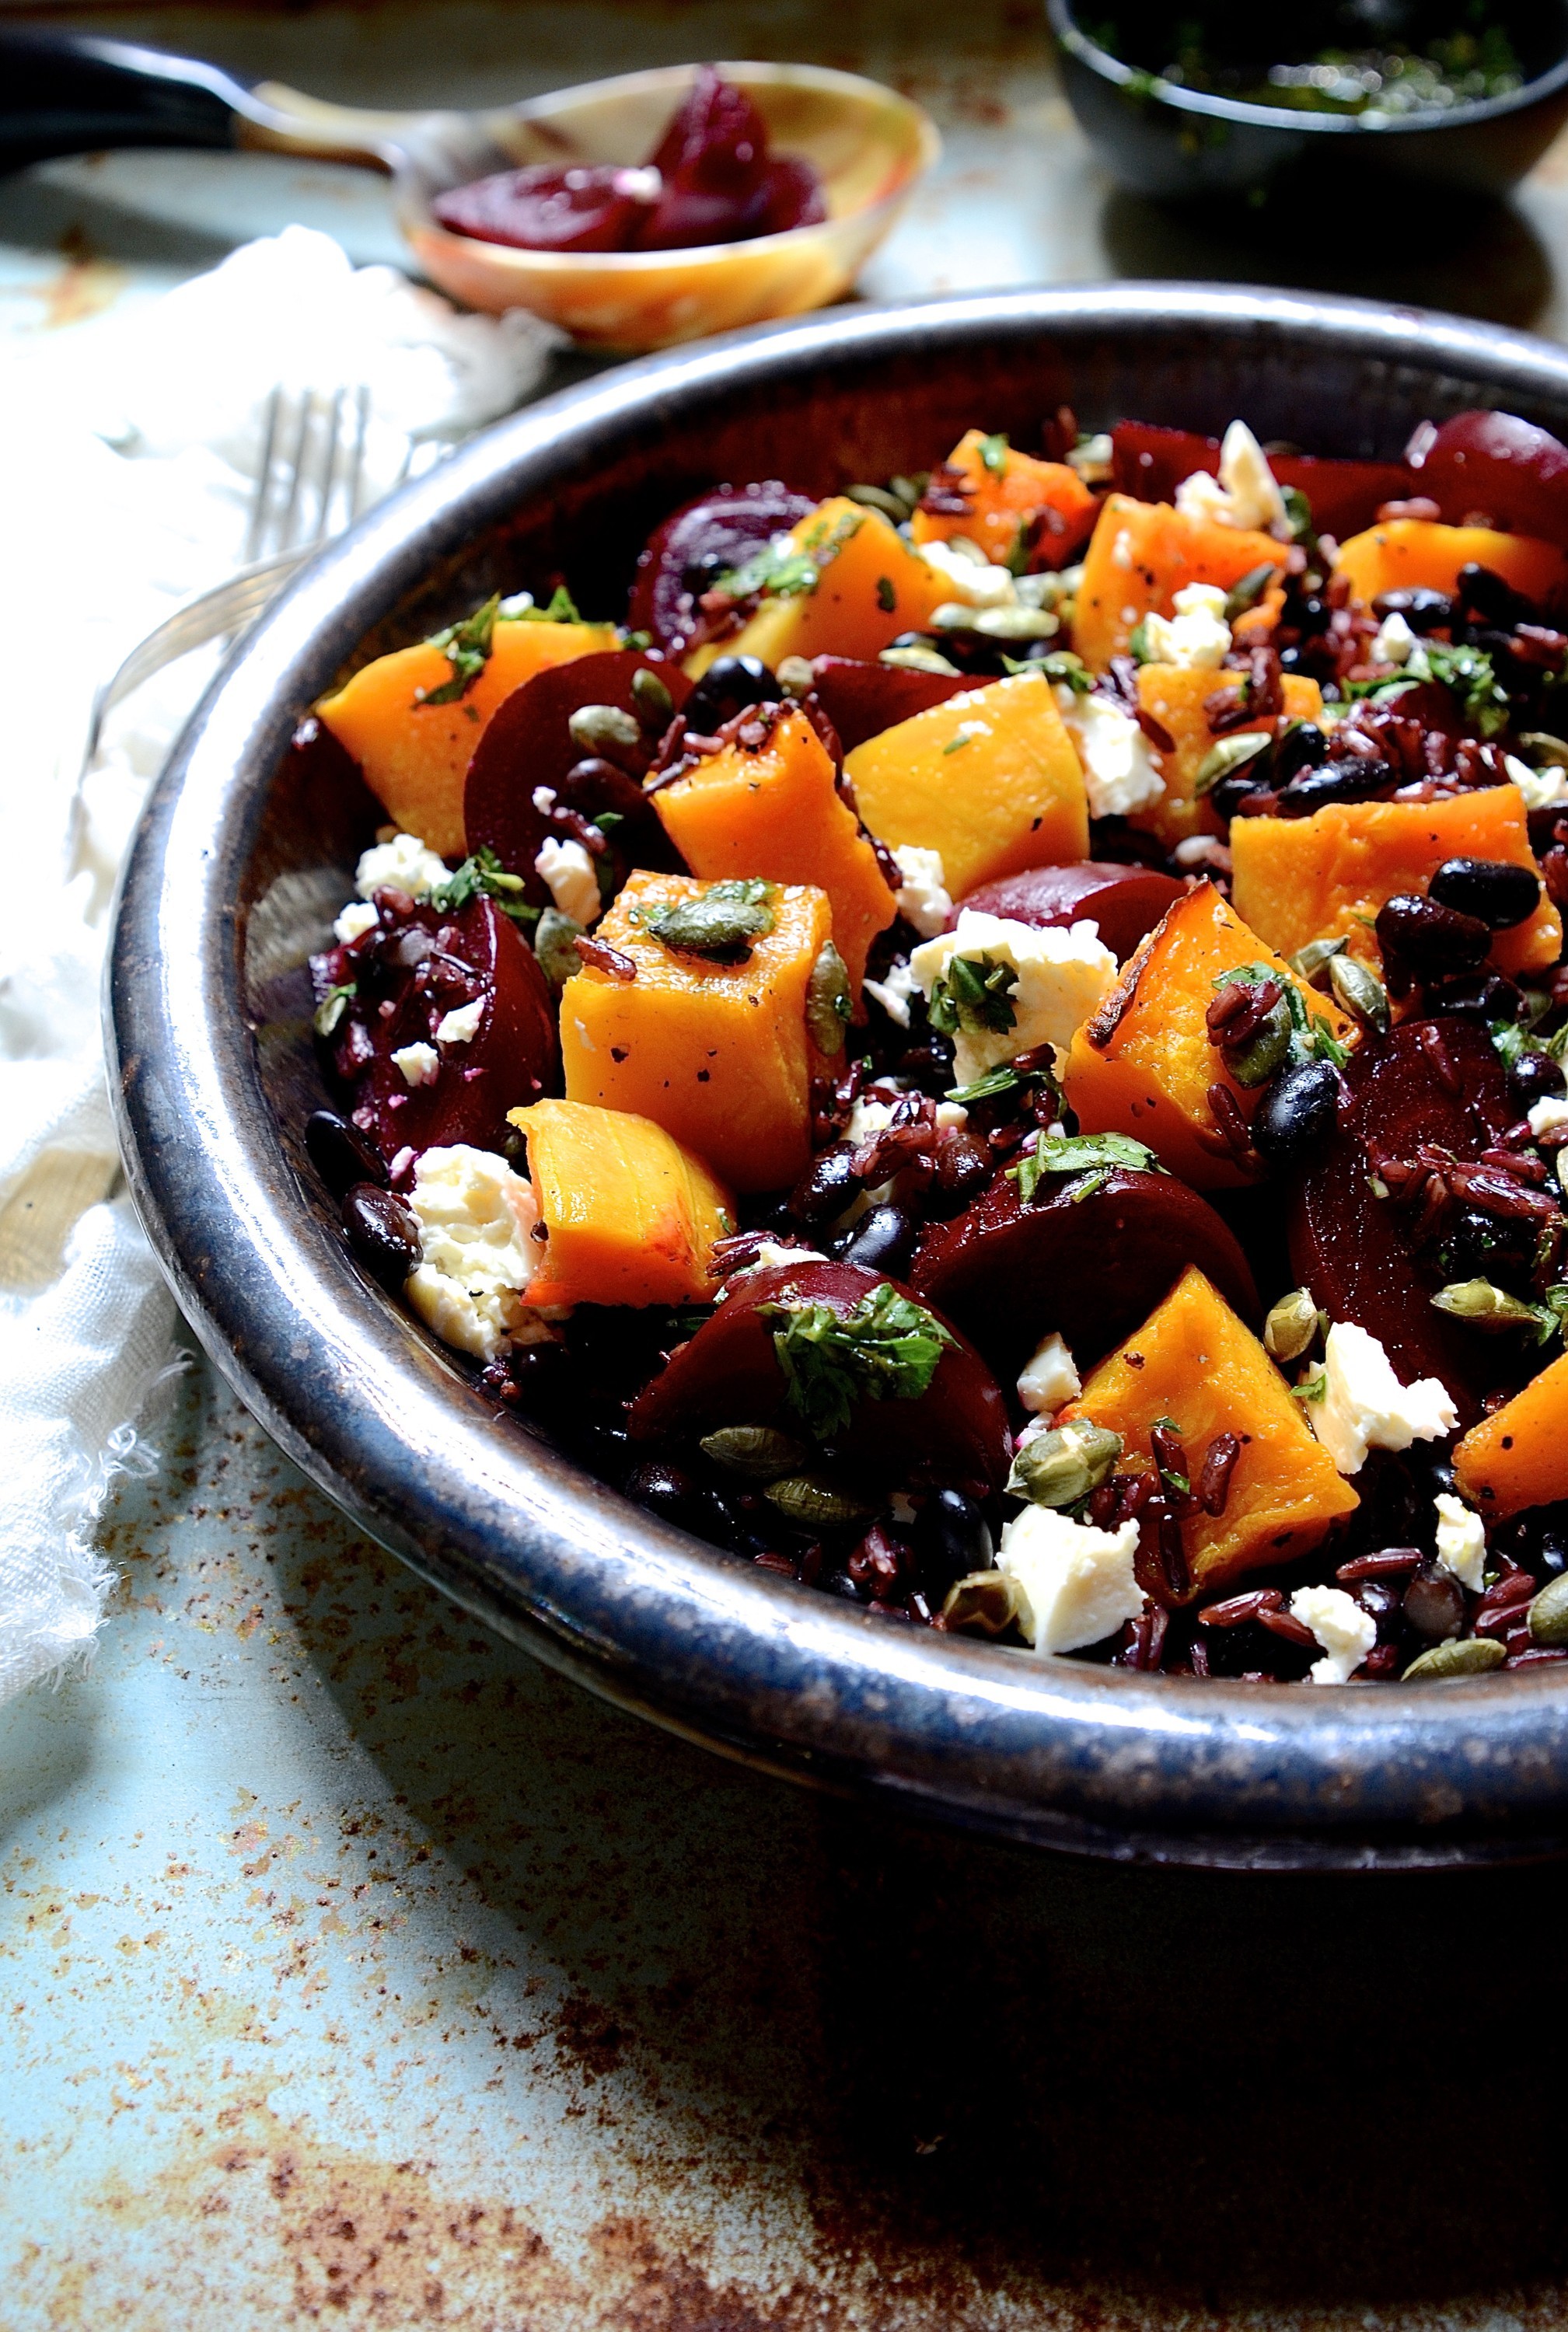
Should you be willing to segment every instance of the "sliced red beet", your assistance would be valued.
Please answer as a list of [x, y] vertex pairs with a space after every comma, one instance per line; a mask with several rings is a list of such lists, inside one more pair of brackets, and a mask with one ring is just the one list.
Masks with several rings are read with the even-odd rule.
[[[1342, 540], [1372, 524], [1382, 502], [1429, 491], [1414, 482], [1405, 464], [1283, 455], [1270, 455], [1270, 467], [1281, 486], [1294, 486], [1308, 498], [1316, 529]], [[1221, 441], [1189, 432], [1124, 421], [1113, 428], [1113, 483], [1116, 490], [1144, 502], [1173, 502], [1178, 485], [1195, 472], [1218, 473]]]
[[947, 928], [955, 928], [960, 911], [966, 908], [1041, 928], [1065, 928], [1080, 920], [1095, 920], [1102, 941], [1123, 961], [1186, 891], [1183, 882], [1147, 867], [1133, 865], [1085, 861], [1071, 865], [1031, 869], [981, 885], [956, 903]]
[[977, 685], [972, 678], [932, 673], [915, 668], [823, 655], [813, 660], [814, 687], [846, 754], [869, 738]]
[[1013, 1180], [1000, 1175], [965, 1214], [929, 1229], [913, 1266], [912, 1285], [969, 1334], [999, 1377], [1010, 1384], [1042, 1338], [1054, 1332], [1063, 1335], [1081, 1368], [1093, 1364], [1147, 1319], [1190, 1264], [1199, 1266], [1241, 1316], [1256, 1325], [1259, 1305], [1251, 1272], [1237, 1238], [1209, 1205], [1175, 1177], [1117, 1169], [1098, 1190], [1076, 1201], [1068, 1180], [1025, 1204]]
[[1436, 501], [1446, 522], [1458, 525], [1477, 513], [1500, 529], [1541, 538], [1568, 548], [1568, 447], [1546, 431], [1510, 414], [1473, 410], [1449, 418], [1423, 444], [1420, 432], [1411, 448], [1412, 492]]
[[[378, 932], [353, 951], [336, 951], [316, 961], [356, 980], [359, 989], [335, 1033], [334, 1065], [352, 1095], [354, 1122], [376, 1141], [389, 1164], [402, 1151], [464, 1143], [495, 1152], [504, 1146], [508, 1112], [555, 1089], [559, 1065], [555, 1015], [544, 976], [516, 925], [486, 896], [479, 895], [453, 915], [419, 904], [394, 932]], [[484, 999], [478, 1030], [467, 1043], [436, 1043], [435, 1027], [464, 996], [429, 975], [429, 963], [404, 963], [419, 946], [418, 934], [473, 975], [466, 992]], [[392, 1053], [417, 1042], [435, 1046], [441, 1062], [434, 1083], [410, 1086]]]
[[545, 252], [603, 252], [630, 249], [650, 205], [636, 196], [635, 177], [623, 167], [604, 165], [564, 167], [541, 164], [489, 176], [436, 196], [431, 207], [439, 224], [452, 232], [501, 244]]
[[644, 652], [626, 650], [589, 655], [539, 672], [504, 701], [482, 734], [468, 769], [464, 796], [464, 822], [469, 848], [492, 848], [504, 868], [523, 877], [531, 903], [545, 905], [551, 895], [535, 871], [535, 860], [546, 837], [569, 838], [573, 825], [535, 802], [540, 788], [555, 793], [559, 806], [592, 821], [598, 810], [612, 811], [623, 822], [613, 829], [612, 852], [621, 874], [633, 864], [658, 870], [676, 865], [656, 815], [640, 783], [656, 739], [618, 753], [619, 766], [573, 740], [569, 724], [571, 714], [586, 705], [605, 704], [638, 717], [633, 683], [639, 671], [653, 671], [679, 711], [693, 685], [677, 665]]
[[734, 488], [725, 485], [696, 497], [664, 521], [641, 554], [627, 615], [629, 627], [648, 632], [654, 645], [673, 657], [707, 636], [710, 627], [697, 602], [703, 592], [816, 507], [816, 498], [797, 492], [775, 480]]
[[664, 178], [663, 192], [638, 229], [636, 247], [645, 250], [687, 249], [731, 242], [821, 219], [826, 214], [817, 174], [808, 163], [776, 166], [769, 154], [767, 125], [750, 97], [705, 64], [698, 69], [689, 93], [650, 160]]
[[[848, 1263], [822, 1262], [772, 1266], [743, 1275], [717, 1310], [632, 1404], [629, 1423], [634, 1440], [701, 1434], [729, 1423], [791, 1423], [784, 1380], [774, 1351], [772, 1328], [758, 1313], [789, 1291], [807, 1303], [826, 1305], [842, 1318], [884, 1281], [882, 1273]], [[972, 1344], [964, 1337], [944, 1352], [927, 1391], [917, 1400], [860, 1400], [848, 1430], [836, 1445], [854, 1465], [886, 1481], [923, 1481], [959, 1486], [981, 1494], [1004, 1483], [1010, 1465], [1006, 1405], [1000, 1388]]]
[[[1415, 1257], [1404, 1232], [1410, 1218], [1368, 1188], [1367, 1138], [1403, 1159], [1427, 1142], [1472, 1161], [1515, 1116], [1502, 1064], [1484, 1027], [1452, 1017], [1431, 1022], [1406, 1021], [1383, 1037], [1365, 1036], [1344, 1072], [1353, 1104], [1324, 1157], [1303, 1177], [1290, 1201], [1289, 1242], [1293, 1271], [1335, 1321], [1351, 1321], [1382, 1341], [1401, 1382], [1435, 1375], [1446, 1384], [1466, 1423], [1473, 1421], [1484, 1394], [1506, 1380], [1515, 1354], [1512, 1340], [1485, 1336], [1432, 1308], [1439, 1276]], [[1445, 1063], [1459, 1090], [1450, 1091], [1441, 1070]]]

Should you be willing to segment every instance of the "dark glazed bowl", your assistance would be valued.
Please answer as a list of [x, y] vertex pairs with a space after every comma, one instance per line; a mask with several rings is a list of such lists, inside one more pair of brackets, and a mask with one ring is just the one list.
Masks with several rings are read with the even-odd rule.
[[639, 1512], [490, 1408], [460, 1368], [357, 1271], [301, 1149], [302, 1122], [320, 1098], [302, 963], [325, 935], [376, 812], [356, 785], [280, 767], [298, 716], [346, 667], [560, 566], [586, 607], [614, 612], [646, 528], [703, 482], [779, 474], [817, 492], [926, 464], [978, 416], [1023, 437], [1066, 400], [1095, 427], [1124, 414], [1215, 432], [1234, 416], [1328, 454], [1395, 454], [1418, 418], [1494, 402], [1568, 432], [1568, 351], [1444, 317], [1276, 293], [1127, 284], [957, 299], [904, 310], [839, 311], [630, 366], [516, 416], [380, 509], [301, 573], [210, 688], [150, 801], [125, 879], [109, 972], [110, 1037], [127, 1168], [141, 1215], [189, 1318], [217, 1364], [301, 1467], [368, 1531], [506, 1635], [621, 1704], [753, 1763], [1038, 1842], [1095, 1854], [1272, 1868], [1430, 1866], [1555, 1852], [1568, 1842], [1568, 1668], [1442, 1686], [1287, 1689], [1146, 1677], [952, 1639], [859, 1611], [743, 1564]]
[[1198, 200], [1296, 192], [1320, 211], [1329, 198], [1341, 207], [1365, 198], [1392, 201], [1424, 193], [1462, 197], [1503, 196], [1535, 165], [1568, 117], [1568, 0], [1534, 0], [1515, 12], [1523, 23], [1525, 84], [1511, 95], [1380, 122], [1260, 105], [1180, 87], [1108, 53], [1078, 20], [1085, 16], [1098, 26], [1109, 16], [1152, 26], [1158, 39], [1169, 35], [1180, 12], [1132, 0], [1097, 0], [1091, 11], [1071, 0], [1044, 0], [1058, 45], [1066, 90], [1075, 113], [1107, 170], [1137, 193], [1170, 199]]

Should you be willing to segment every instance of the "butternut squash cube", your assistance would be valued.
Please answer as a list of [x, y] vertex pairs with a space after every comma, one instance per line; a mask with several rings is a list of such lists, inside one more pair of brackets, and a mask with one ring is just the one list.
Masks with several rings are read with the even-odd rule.
[[567, 1098], [649, 1117], [733, 1188], [746, 1190], [779, 1189], [796, 1180], [809, 1160], [809, 1087], [817, 1056], [808, 1036], [807, 984], [832, 928], [828, 897], [815, 886], [778, 887], [772, 894], [773, 929], [754, 940], [747, 961], [730, 965], [669, 948], [646, 924], [648, 911], [700, 899], [713, 886], [685, 877], [636, 871], [596, 930], [595, 938], [633, 961], [636, 978], [626, 981], [588, 964], [566, 982], [561, 1000], [560, 1032]]
[[961, 536], [975, 542], [994, 564], [1014, 566], [1021, 550], [1032, 565], [1056, 569], [1066, 564], [1093, 526], [1096, 500], [1068, 464], [1039, 461], [972, 428], [962, 438], [946, 464], [970, 506], [964, 515], [915, 511], [910, 529], [916, 544]]
[[[1190, 583], [1211, 584], [1228, 591], [1265, 562], [1285, 572], [1289, 548], [1265, 533], [1231, 528], [1180, 511], [1171, 505], [1143, 503], [1114, 492], [1104, 502], [1087, 550], [1073, 624], [1073, 647], [1090, 668], [1104, 672], [1114, 655], [1125, 652], [1133, 631], [1149, 613], [1173, 614], [1175, 592]], [[1232, 628], [1238, 640], [1267, 636], [1283, 604], [1283, 590], [1276, 586]]]
[[781, 883], [814, 883], [826, 891], [831, 904], [834, 942], [846, 967], [857, 1003], [870, 941], [895, 919], [896, 903], [860, 824], [837, 792], [834, 765], [806, 714], [792, 706], [777, 717], [764, 741], [752, 748], [737, 742], [700, 763], [689, 775], [659, 788], [653, 798], [662, 824], [694, 875], [704, 881], [756, 875]]
[[[1204, 707], [1211, 697], [1236, 691], [1241, 675], [1227, 672], [1146, 664], [1138, 674], [1140, 703], [1172, 736], [1173, 753], [1151, 746], [1151, 760], [1165, 784], [1163, 797], [1130, 815], [1128, 824], [1156, 835], [1169, 848], [1195, 833], [1222, 837], [1226, 830], [1207, 799], [1195, 794], [1197, 777], [1215, 741]], [[1323, 708], [1322, 690], [1314, 679], [1286, 674], [1282, 684], [1286, 718], [1319, 722]], [[1229, 733], [1248, 733], [1273, 725], [1260, 719]]]
[[1489, 1520], [1504, 1520], [1525, 1509], [1568, 1499], [1568, 1353], [1563, 1353], [1538, 1374], [1506, 1405], [1471, 1428], [1456, 1446], [1452, 1458], [1457, 1485], [1466, 1499]]
[[548, 1241], [529, 1288], [529, 1303], [547, 1306], [586, 1303], [640, 1306], [709, 1302], [718, 1288], [711, 1263], [712, 1245], [736, 1227], [732, 1199], [706, 1166], [647, 1117], [567, 1100], [548, 1099], [509, 1113], [527, 1139], [530, 1178]]
[[1383, 521], [1342, 543], [1335, 572], [1349, 578], [1353, 602], [1362, 605], [1394, 588], [1424, 588], [1452, 594], [1461, 569], [1472, 562], [1497, 575], [1526, 597], [1541, 603], [1560, 597], [1568, 584], [1568, 555], [1554, 544], [1526, 536], [1507, 534], [1479, 526], [1451, 526], [1408, 518]]
[[1124, 1448], [1117, 1465], [1124, 1470], [1153, 1471], [1149, 1434], [1163, 1419], [1174, 1423], [1194, 1478], [1214, 1438], [1233, 1433], [1241, 1444], [1222, 1515], [1193, 1515], [1181, 1529], [1194, 1595], [1215, 1590], [1252, 1571], [1287, 1563], [1316, 1546], [1334, 1522], [1355, 1510], [1360, 1499], [1314, 1436], [1298, 1404], [1262, 1345], [1197, 1268], [1190, 1266], [1150, 1319], [1092, 1371], [1079, 1398], [1060, 1413], [1057, 1423], [1085, 1419], [1122, 1435]]
[[[1512, 784], [1486, 788], [1428, 803], [1398, 801], [1333, 804], [1302, 819], [1246, 818], [1232, 824], [1233, 891], [1238, 912], [1272, 945], [1286, 955], [1316, 937], [1344, 937], [1352, 952], [1376, 965], [1381, 955], [1371, 922], [1385, 901], [1402, 893], [1424, 892], [1434, 871], [1451, 856], [1512, 862], [1536, 873], [1523, 798]], [[1557, 961], [1563, 934], [1559, 913], [1544, 894], [1528, 922], [1495, 936], [1491, 959], [1506, 973], [1543, 970]]]
[[696, 649], [685, 661], [685, 670], [696, 678], [720, 655], [755, 655], [774, 670], [785, 656], [813, 657], [823, 653], [871, 660], [902, 631], [923, 628], [934, 607], [951, 597], [951, 586], [927, 564], [884, 517], [844, 497], [832, 497], [810, 512], [790, 530], [789, 548], [813, 561], [818, 570], [815, 586], [767, 597], [739, 633]]
[[980, 884], [1030, 867], [1081, 861], [1089, 848], [1087, 800], [1081, 766], [1044, 674], [1028, 671], [959, 694], [866, 740], [846, 757], [846, 769], [865, 826], [891, 848], [911, 844], [942, 854], [946, 887], [956, 899]]
[[427, 641], [393, 652], [366, 665], [316, 707], [320, 719], [358, 762], [391, 820], [447, 859], [464, 854], [464, 793], [468, 764], [485, 725], [507, 696], [542, 669], [617, 647], [618, 636], [612, 625], [496, 620], [490, 655], [473, 687], [454, 702], [431, 703], [422, 699], [454, 679], [453, 666], [443, 651]]
[[1239, 1187], [1248, 1180], [1221, 1134], [1208, 1094], [1216, 1084], [1229, 1091], [1244, 1118], [1249, 1119], [1259, 1093], [1236, 1085], [1207, 1032], [1206, 1015], [1222, 976], [1245, 965], [1264, 963], [1282, 983], [1298, 987], [1310, 1015], [1324, 1022], [1342, 1043], [1354, 1041], [1356, 1025], [1332, 1000], [1311, 990], [1235, 912], [1213, 885], [1201, 883], [1172, 906], [1131, 959], [1104, 1007], [1077, 1031], [1060, 1077], [1084, 1133], [1123, 1132], [1148, 1145], [1170, 1171], [1198, 1190]]

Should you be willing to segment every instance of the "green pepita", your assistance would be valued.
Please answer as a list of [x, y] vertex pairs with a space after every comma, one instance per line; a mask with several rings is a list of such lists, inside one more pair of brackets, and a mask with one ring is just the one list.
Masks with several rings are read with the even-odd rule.
[[768, 1484], [798, 1473], [809, 1455], [803, 1446], [772, 1427], [742, 1425], [719, 1429], [702, 1439], [700, 1446], [705, 1455], [726, 1471], [751, 1481]]
[[946, 676], [961, 676], [960, 668], [934, 649], [916, 645], [902, 647], [889, 647], [879, 652], [878, 662], [891, 666], [929, 672]]
[[752, 941], [771, 932], [776, 923], [776, 886], [760, 878], [718, 882], [696, 896], [640, 911], [643, 926], [670, 950], [731, 965], [742, 964], [750, 959]]
[[1341, 937], [1315, 939], [1295, 951], [1288, 959], [1291, 967], [1301, 978], [1320, 986], [1324, 983], [1318, 978], [1332, 961], [1344, 953], [1349, 941]]
[[1287, 1064], [1292, 1049], [1293, 1018], [1286, 1000], [1281, 998], [1270, 1009], [1255, 1032], [1238, 1050], [1226, 1052], [1226, 1063], [1235, 1082], [1248, 1090], [1265, 1084]]
[[780, 660], [776, 675], [786, 694], [794, 698], [803, 697], [812, 691], [815, 676], [810, 661], [803, 656], [789, 655]]
[[1553, 1647], [1568, 1645], [1568, 1572], [1549, 1582], [1534, 1599], [1528, 1608], [1528, 1621], [1531, 1636], [1536, 1643]]
[[1343, 951], [1328, 959], [1328, 985], [1336, 1001], [1363, 1026], [1383, 1035], [1391, 1025], [1388, 996], [1382, 983], [1364, 963]]
[[1033, 1503], [1059, 1510], [1077, 1504], [1108, 1478], [1124, 1446], [1121, 1435], [1084, 1420], [1047, 1431], [1026, 1442], [1015, 1458], [1007, 1487], [1011, 1494], [1027, 1497]]
[[637, 671], [632, 680], [632, 693], [644, 728], [654, 735], [661, 734], [674, 716], [674, 702], [668, 687], [656, 673], [645, 666]]
[[846, 497], [862, 507], [876, 511], [895, 526], [903, 524], [911, 517], [917, 497], [909, 502], [894, 490], [868, 483], [856, 483], [846, 488]]
[[1056, 615], [1049, 611], [1023, 605], [1004, 605], [995, 607], [971, 611], [971, 628], [984, 636], [1012, 641], [1052, 638], [1060, 631], [1060, 621]]
[[1542, 1316], [1539, 1309], [1479, 1276], [1465, 1282], [1448, 1284], [1430, 1299], [1434, 1307], [1480, 1329], [1496, 1331], [1537, 1326]]
[[1568, 741], [1549, 732], [1523, 732], [1518, 741], [1522, 752], [1535, 768], [1554, 768], [1568, 769]]
[[1226, 622], [1234, 624], [1238, 617], [1257, 605], [1276, 576], [1277, 571], [1273, 562], [1264, 562], [1246, 573], [1231, 588], [1227, 597], [1224, 611]]
[[870, 1520], [876, 1507], [820, 1475], [795, 1474], [773, 1480], [765, 1487], [764, 1496], [790, 1521], [810, 1530], [827, 1530], [851, 1527]]
[[573, 943], [584, 929], [578, 922], [552, 906], [541, 910], [534, 935], [534, 952], [550, 988], [558, 991], [582, 966]]
[[1216, 741], [1200, 766], [1194, 783], [1194, 794], [1200, 797], [1206, 796], [1222, 779], [1256, 760], [1268, 750], [1272, 741], [1267, 732], [1254, 731], [1223, 737]]
[[1506, 1645], [1496, 1638], [1471, 1638], [1451, 1639], [1432, 1647], [1421, 1654], [1403, 1671], [1402, 1681], [1429, 1681], [1485, 1674], [1501, 1666], [1506, 1656]]
[[959, 1579], [949, 1591], [943, 1604], [942, 1617], [946, 1630], [971, 1632], [991, 1638], [1001, 1636], [1016, 1620], [1019, 1608], [1017, 1586], [1009, 1574], [993, 1570], [974, 1572]]
[[1300, 1358], [1309, 1350], [1316, 1336], [1319, 1324], [1318, 1313], [1310, 1292], [1299, 1287], [1279, 1299], [1272, 1307], [1265, 1323], [1264, 1340], [1266, 1350], [1278, 1363], [1287, 1363]]
[[580, 706], [570, 714], [568, 725], [572, 741], [586, 753], [598, 753], [607, 744], [627, 748], [640, 744], [644, 733], [640, 722], [630, 713], [616, 706], [598, 703]]
[[808, 981], [806, 1000], [806, 1021], [808, 1033], [819, 1052], [831, 1058], [844, 1051], [846, 1027], [852, 1016], [851, 989], [846, 966], [831, 941], [827, 942], [817, 957]]

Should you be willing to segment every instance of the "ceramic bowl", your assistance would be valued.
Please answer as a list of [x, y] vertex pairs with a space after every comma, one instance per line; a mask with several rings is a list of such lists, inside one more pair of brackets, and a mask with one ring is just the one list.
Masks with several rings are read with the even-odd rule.
[[323, 941], [378, 811], [357, 784], [325, 785], [284, 757], [301, 713], [353, 664], [559, 568], [587, 608], [617, 611], [645, 533], [668, 508], [713, 479], [780, 475], [818, 493], [930, 463], [977, 419], [1023, 438], [1064, 401], [1094, 427], [1124, 414], [1212, 432], [1237, 416], [1329, 454], [1395, 454], [1418, 418], [1496, 403], [1568, 434], [1568, 350], [1420, 311], [1258, 292], [1126, 284], [841, 311], [626, 368], [519, 414], [379, 509], [312, 562], [227, 660], [158, 781], [129, 857], [108, 970], [109, 1037], [128, 1176], [143, 1219], [189, 1319], [218, 1366], [302, 1469], [364, 1527], [471, 1610], [592, 1687], [684, 1734], [775, 1771], [1079, 1852], [1271, 1868], [1428, 1866], [1556, 1851], [1568, 1840], [1568, 1672], [1560, 1668], [1437, 1686], [1285, 1688], [1149, 1677], [1002, 1649], [875, 1617], [740, 1563], [634, 1508], [487, 1403], [462, 1366], [359, 1274], [301, 1147], [302, 1123], [324, 1096], [311, 1040], [305, 958]]

